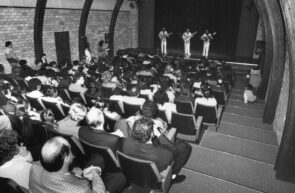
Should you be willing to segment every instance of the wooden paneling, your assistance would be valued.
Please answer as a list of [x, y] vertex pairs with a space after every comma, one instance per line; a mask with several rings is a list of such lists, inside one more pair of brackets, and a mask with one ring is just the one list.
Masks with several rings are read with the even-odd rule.
[[288, 43], [288, 47], [290, 64], [290, 73], [289, 90], [290, 88], [289, 97], [288, 108], [287, 112], [285, 125], [283, 133], [282, 140], [276, 162], [275, 168], [277, 172], [276, 175], [277, 178], [295, 183], [295, 139], [295, 79], [295, 24], [295, 0], [280, 0], [281, 5], [285, 23], [286, 35], [286, 39]]
[[266, 44], [265, 57], [263, 61], [264, 63], [259, 65], [263, 68], [262, 83], [259, 91], [260, 97], [265, 98], [265, 107], [264, 111], [263, 120], [266, 123], [271, 123], [273, 122], [280, 94], [284, 71], [285, 57], [285, 41], [284, 28], [283, 21], [279, 4], [277, 0], [255, 0], [256, 4], [265, 27], [266, 39]]

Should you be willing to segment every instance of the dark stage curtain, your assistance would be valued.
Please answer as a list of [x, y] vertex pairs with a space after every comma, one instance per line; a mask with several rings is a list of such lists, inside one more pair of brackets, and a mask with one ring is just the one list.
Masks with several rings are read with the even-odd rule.
[[253, 55], [254, 51], [256, 38], [259, 19], [259, 14], [255, 4], [252, 0], [243, 0], [242, 8], [241, 13], [240, 24], [238, 36], [238, 40], [236, 50], [236, 59], [240, 61], [251, 62], [252, 62]]
[[155, 2], [155, 45], [158, 49], [160, 42], [157, 36], [162, 27], [165, 26], [169, 32], [175, 33], [170, 38], [168, 44], [168, 48], [183, 49], [183, 42], [181, 38], [182, 33], [189, 27], [192, 32], [197, 30], [199, 32], [191, 42], [191, 46], [192, 50], [202, 51], [202, 42], [199, 38], [207, 28], [210, 32], [218, 32], [213, 42], [212, 42], [210, 50], [225, 55], [234, 56], [237, 42], [237, 37], [239, 26], [242, 0], [187, 0], [183, 1], [175, 0], [159, 0]]

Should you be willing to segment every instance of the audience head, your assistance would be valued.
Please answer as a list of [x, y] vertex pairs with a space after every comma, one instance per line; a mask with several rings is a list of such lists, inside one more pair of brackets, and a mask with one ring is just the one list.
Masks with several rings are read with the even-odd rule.
[[1, 115], [0, 118], [0, 131], [3, 130], [12, 130], [12, 127], [9, 117], [5, 115]]
[[166, 91], [170, 86], [170, 81], [169, 77], [164, 76], [164, 77], [161, 78], [160, 82], [160, 86], [162, 90]]
[[104, 123], [104, 116], [103, 112], [99, 109], [95, 107], [92, 107], [88, 112], [86, 116], [86, 121], [89, 126], [93, 128], [98, 128], [103, 129]]
[[100, 47], [103, 47], [104, 43], [103, 39], [102, 41], [101, 39], [98, 44]]
[[1, 131], [0, 129], [0, 166], [8, 161], [10, 161], [18, 152], [18, 146], [17, 144], [18, 140], [18, 136], [16, 132], [17, 131], [11, 130], [2, 129]]
[[85, 84], [83, 83], [85, 82], [83, 74], [79, 73], [76, 73], [73, 78], [73, 83], [79, 84], [83, 85], [81, 84]]
[[138, 96], [140, 91], [139, 90], [138, 86], [136, 85], [137, 86], [132, 86], [129, 92], [130, 94], [130, 96]]
[[134, 139], [140, 142], [141, 143], [145, 143], [152, 139], [151, 138], [153, 134], [153, 121], [150, 119], [146, 118], [142, 118], [140, 119], [135, 121], [135, 122], [132, 129], [132, 135], [133, 139]]
[[29, 89], [30, 91], [39, 90], [41, 89], [41, 84], [42, 84], [40, 80], [37, 78], [33, 78], [28, 81]]
[[152, 119], [153, 118], [156, 116], [158, 109], [158, 107], [156, 103], [152, 101], [147, 101], [143, 104], [142, 109], [142, 113], [144, 117]]
[[55, 172], [60, 171], [64, 169], [66, 173], [68, 169], [72, 162], [74, 158], [73, 154], [71, 152], [71, 147], [68, 141], [65, 139], [61, 137], [56, 137], [49, 139], [43, 146], [41, 152], [41, 158], [40, 160], [41, 164], [46, 171], [51, 172]]
[[8, 101], [7, 100], [6, 104], [2, 105], [1, 109], [6, 113], [4, 114], [15, 115], [16, 111], [16, 107], [12, 102]]
[[252, 92], [254, 88], [253, 87], [251, 84], [249, 84], [246, 86], [246, 90], [251, 90]]
[[11, 49], [12, 45], [12, 42], [10, 41], [6, 41], [5, 43], [5, 47], [8, 48], [10, 47]]
[[58, 96], [58, 92], [56, 87], [50, 87], [48, 88], [47, 89], [45, 95], [49, 97], [53, 97], [54, 98]]
[[86, 115], [87, 110], [85, 106], [83, 104], [79, 103], [73, 103], [70, 107], [69, 112], [68, 114], [71, 119], [78, 122], [84, 119]]
[[205, 98], [209, 98], [212, 97], [212, 91], [209, 89], [207, 88], [202, 90], [203, 94], [203, 95]]
[[19, 74], [21, 70], [22, 69], [18, 66], [13, 66], [12, 69], [12, 73], [17, 74]]
[[40, 115], [41, 121], [45, 122], [49, 122], [51, 123], [55, 122], [55, 119], [54, 114], [51, 109], [47, 109], [43, 111], [42, 111]]
[[164, 90], [160, 89], [154, 94], [153, 99], [153, 100], [155, 103], [163, 105], [165, 102], [169, 102], [169, 99], [167, 94]]

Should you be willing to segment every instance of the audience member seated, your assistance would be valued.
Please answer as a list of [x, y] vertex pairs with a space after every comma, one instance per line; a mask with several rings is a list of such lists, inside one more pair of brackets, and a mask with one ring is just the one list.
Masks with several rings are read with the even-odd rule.
[[192, 95], [191, 91], [188, 84], [184, 83], [181, 83], [180, 86], [180, 92], [176, 94], [175, 100], [183, 101], [192, 102], [192, 104], [194, 104], [194, 100], [195, 100], [193, 96]]
[[135, 122], [132, 129], [132, 136], [127, 138], [123, 143], [123, 148], [122, 150], [125, 154], [143, 159], [149, 160], [155, 162], [157, 167], [160, 172], [164, 170], [174, 161], [172, 172], [173, 176], [172, 178], [176, 181], [183, 181], [185, 177], [183, 176], [179, 176], [176, 178], [181, 169], [186, 162], [190, 154], [191, 148], [188, 144], [182, 141], [178, 140], [174, 144], [169, 141], [158, 129], [153, 129], [153, 121], [147, 118], [143, 118], [136, 121]]
[[31, 154], [24, 146], [20, 145], [18, 145], [18, 138], [17, 133], [13, 130], [9, 130], [3, 129], [5, 130], [0, 130], [0, 177], [7, 178], [14, 180], [17, 184], [26, 189], [30, 188], [29, 187], [29, 175], [32, 164], [31, 164], [33, 160]]
[[87, 114], [86, 117], [87, 126], [84, 126], [79, 129], [79, 138], [92, 144], [111, 148], [112, 149], [115, 154], [117, 150], [121, 150], [122, 144], [122, 139], [105, 131], [104, 128], [104, 123], [105, 121], [103, 112], [99, 109], [95, 107], [92, 107]]
[[170, 80], [169, 78], [164, 76], [160, 81], [160, 88], [167, 93], [168, 99], [169, 97], [169, 102], [173, 103], [175, 98], [175, 92], [171, 85], [170, 84]]
[[57, 130], [62, 133], [74, 136], [74, 137], [79, 138], [79, 137], [78, 133], [80, 128], [79, 123], [85, 118], [87, 111], [86, 107], [83, 105], [79, 103], [73, 103], [70, 107], [70, 109], [68, 113], [68, 116], [61, 120], [57, 122], [58, 125], [58, 129]]
[[83, 94], [86, 96], [90, 96], [89, 97], [98, 99], [98, 98], [102, 97], [102, 90], [101, 92], [102, 83], [98, 80], [99, 81], [91, 80], [90, 81], [87, 87], [87, 91]]
[[173, 103], [169, 102], [169, 98], [168, 97], [167, 92], [166, 92], [161, 89], [154, 94], [153, 101], [158, 104], [158, 109], [162, 111], [165, 111], [167, 119], [169, 123], [171, 122], [172, 112], [177, 112], [176, 105]]
[[244, 92], [243, 97], [244, 95], [244, 103], [248, 103], [248, 102], [252, 103], [256, 101], [257, 97], [256, 96], [253, 92], [253, 90], [254, 90], [252, 85], [250, 84], [248, 84], [245, 89]]
[[145, 100], [146, 99], [140, 98], [138, 98], [139, 94], [139, 90], [138, 86], [132, 86], [129, 92], [130, 96], [115, 95], [118, 93], [116, 93], [110, 97], [110, 100], [115, 100], [119, 101], [119, 103], [122, 109], [124, 109], [123, 106], [123, 102], [129, 103], [130, 104], [142, 106], [144, 104]]
[[84, 76], [82, 74], [78, 73], [76, 73], [73, 78], [73, 82], [69, 85], [69, 90], [72, 91], [76, 92], [85, 93], [87, 89], [88, 88], [84, 87], [84, 81], [85, 83]]
[[23, 99], [21, 99], [17, 102], [16, 107], [16, 116], [18, 116], [21, 120], [25, 117], [28, 117], [33, 120], [41, 120], [40, 115], [40, 114], [32, 109], [30, 104], [27, 100]]
[[44, 95], [41, 91], [41, 81], [37, 78], [33, 78], [28, 81], [29, 89], [30, 92], [26, 92], [28, 93], [26, 95], [33, 98], [40, 98], [44, 96]]
[[90, 167], [85, 169], [77, 174], [75, 174], [81, 177], [78, 177], [72, 174], [70, 167], [74, 159], [74, 157], [71, 151], [71, 147], [67, 140], [61, 137], [55, 137], [50, 139], [46, 142], [42, 148], [41, 153], [41, 164], [38, 162], [33, 164], [30, 171], [29, 185], [29, 189], [31, 193], [49, 192], [61, 193], [70, 192], [93, 192], [106, 193], [106, 188], [102, 179], [101, 178], [101, 169], [98, 167]]
[[203, 92], [203, 97], [199, 97], [195, 99], [195, 107], [196, 109], [198, 104], [208, 106], [217, 106], [217, 101], [212, 94], [211, 90], [209, 88], [205, 88], [201, 91]]
[[58, 92], [56, 87], [48, 87], [47, 89], [44, 97], [42, 97], [42, 100], [50, 102], [59, 103], [63, 103], [63, 102], [62, 98], [58, 95]]

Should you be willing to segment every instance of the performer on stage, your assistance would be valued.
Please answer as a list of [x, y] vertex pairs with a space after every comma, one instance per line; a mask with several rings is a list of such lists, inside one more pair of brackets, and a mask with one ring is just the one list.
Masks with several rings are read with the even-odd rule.
[[216, 32], [212, 34], [208, 32], [210, 31], [206, 30], [204, 31], [206, 32], [202, 35], [200, 39], [203, 41], [203, 51], [202, 56], [206, 58], [208, 58], [210, 44], [210, 40], [214, 39], [213, 38], [213, 35], [217, 34], [216, 33]]
[[167, 56], [167, 38], [173, 33], [168, 33], [164, 27], [163, 27], [161, 32], [160, 30], [159, 36], [158, 34], [160, 41], [161, 39], [161, 54], [165, 56], [166, 54]]
[[183, 33], [182, 37], [184, 41], [184, 53], [185, 57], [189, 57], [191, 56], [190, 47], [190, 42], [191, 38], [198, 32], [191, 33], [189, 27], [186, 31], [186, 32]]

